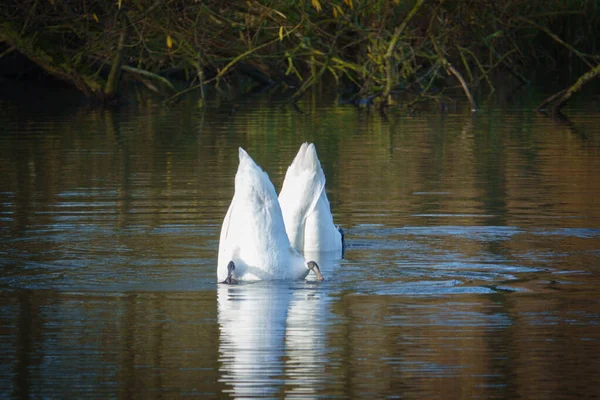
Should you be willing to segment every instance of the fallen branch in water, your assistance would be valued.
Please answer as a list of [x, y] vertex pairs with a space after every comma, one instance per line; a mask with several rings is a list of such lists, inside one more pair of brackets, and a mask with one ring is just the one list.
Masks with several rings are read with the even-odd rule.
[[543, 101], [536, 109], [539, 111], [549, 104], [558, 101], [553, 107], [552, 110], [553, 115], [560, 114], [561, 110], [567, 103], [574, 94], [581, 90], [582, 87], [587, 83], [600, 75], [600, 63], [582, 75], [578, 79], [573, 85], [554, 94]]
[[440, 61], [446, 70], [456, 77], [459, 81], [471, 105], [471, 112], [477, 112], [477, 106], [475, 101], [469, 89], [467, 84], [462, 75], [447, 59], [443, 54], [439, 47], [435, 38], [430, 34], [430, 39], [436, 52], [438, 56]]
[[466, 82], [458, 70], [451, 65], [453, 64], [447, 63], [445, 66], [447, 70], [451, 72], [459, 81], [462, 87], [470, 102], [471, 106], [471, 110], [472, 112], [476, 112], [477, 110], [477, 106], [473, 97], [466, 83]]

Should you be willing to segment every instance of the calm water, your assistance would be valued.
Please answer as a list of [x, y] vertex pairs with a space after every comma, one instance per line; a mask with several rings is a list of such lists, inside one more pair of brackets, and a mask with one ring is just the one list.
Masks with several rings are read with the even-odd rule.
[[[51, 98], [26, 103], [0, 100], [0, 398], [28, 398], [319, 397], [360, 398], [590, 398], [600, 396], [600, 110], [598, 103], [576, 105], [568, 111], [573, 124], [560, 124], [531, 112], [526, 100], [512, 108], [488, 107], [472, 119], [468, 114], [396, 115], [383, 120], [379, 115], [325, 101], [318, 106], [307, 99], [300, 104], [303, 112], [267, 99], [241, 103], [234, 113], [230, 103], [201, 112], [191, 101], [168, 109], [156, 104], [126, 106], [116, 111], [73, 107]], [[335, 220], [344, 227], [349, 245], [343, 260], [321, 257], [326, 282], [265, 282], [228, 287], [215, 283], [219, 229], [233, 192], [238, 146], [244, 146], [280, 189], [285, 171], [303, 141], [314, 141], [327, 177], [327, 189]]]

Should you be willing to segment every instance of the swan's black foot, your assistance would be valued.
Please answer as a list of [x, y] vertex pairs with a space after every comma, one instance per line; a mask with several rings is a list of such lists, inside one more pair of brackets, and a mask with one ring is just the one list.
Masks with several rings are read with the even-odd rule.
[[345, 235], [344, 231], [340, 226], [336, 226], [336, 227], [339, 232], [341, 236], [342, 245], [341, 256], [343, 259], [346, 246], [345, 239]]
[[233, 274], [235, 270], [235, 265], [233, 261], [230, 261], [228, 264], [227, 268], [228, 270], [228, 274], [227, 278], [221, 283], [228, 284], [237, 284], [238, 282], [237, 280], [233, 278]]
[[324, 279], [323, 275], [322, 275], [319, 267], [316, 262], [312, 261], [309, 261], [307, 264], [308, 268], [312, 271], [313, 271], [317, 279], [315, 280], [320, 281], [324, 281]]
[[336, 227], [341, 236], [342, 246], [342, 248], [344, 248], [346, 247], [345, 240], [345, 233], [343, 229], [343, 228], [338, 225]]

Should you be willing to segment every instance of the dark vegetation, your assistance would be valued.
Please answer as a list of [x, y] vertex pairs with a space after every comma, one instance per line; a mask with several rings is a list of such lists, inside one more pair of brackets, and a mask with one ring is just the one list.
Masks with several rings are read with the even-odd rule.
[[13, 68], [15, 59], [22, 57], [38, 66], [46, 74], [72, 84], [92, 99], [108, 102], [117, 100], [122, 76], [137, 80], [172, 102], [194, 89], [204, 94], [205, 84], [220, 88], [244, 80], [252, 81], [256, 90], [277, 86], [289, 88], [292, 100], [301, 97], [309, 88], [321, 82], [333, 82], [356, 104], [372, 104], [382, 108], [400, 104], [410, 108], [426, 100], [446, 104], [464, 92], [473, 110], [477, 108], [474, 92], [492, 93], [500, 86], [527, 84], [536, 75], [571, 77], [563, 80], [565, 89], [540, 104], [557, 112], [589, 81], [600, 75], [600, 6], [597, 0], [285, 0], [212, 1], [190, 0], [3, 0], [0, 4], [0, 76], [15, 78], [27, 73], [26, 67]]

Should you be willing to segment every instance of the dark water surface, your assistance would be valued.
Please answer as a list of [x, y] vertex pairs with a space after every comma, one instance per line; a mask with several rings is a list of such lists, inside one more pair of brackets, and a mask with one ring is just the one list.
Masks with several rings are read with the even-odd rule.
[[[255, 99], [232, 112], [230, 104], [201, 111], [191, 102], [167, 108], [155, 104], [126, 106], [114, 111], [0, 101], [0, 398], [25, 398], [330, 397], [351, 398], [592, 398], [600, 395], [600, 106], [592, 103], [570, 108], [571, 124], [558, 123], [531, 112], [531, 105], [485, 109], [473, 118], [467, 114], [396, 115], [388, 118], [331, 102], [316, 106], [307, 101], [300, 103], [303, 113], [283, 104]], [[233, 192], [238, 146], [244, 147], [280, 189], [285, 171], [303, 141], [314, 141], [327, 177], [327, 190], [336, 222], [344, 227], [349, 245], [343, 260], [323, 259], [326, 282], [263, 282], [232, 287], [215, 284], [219, 229]]]

